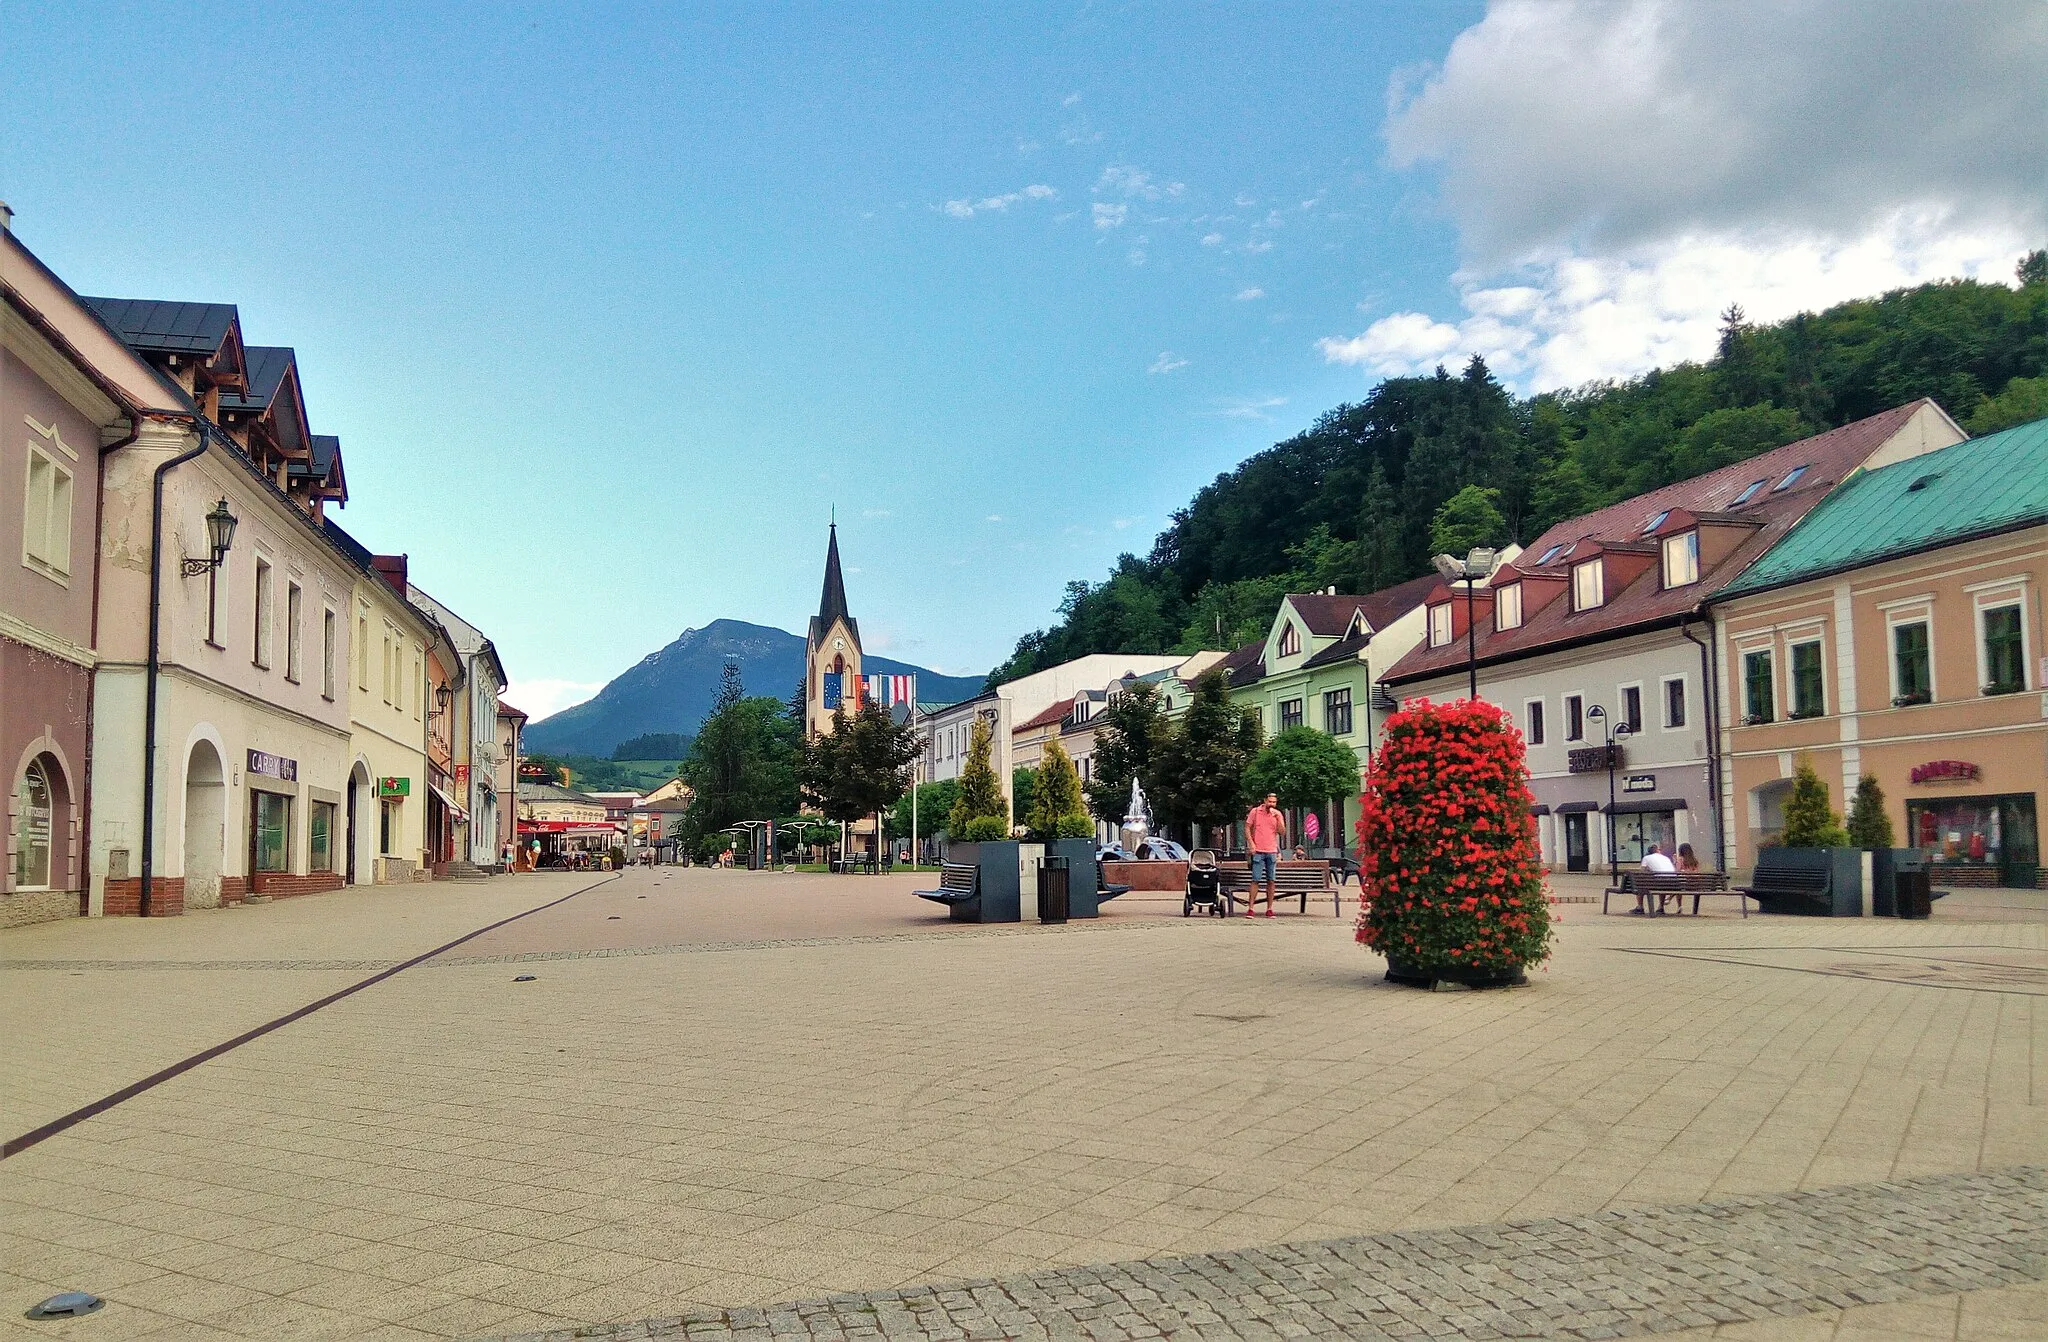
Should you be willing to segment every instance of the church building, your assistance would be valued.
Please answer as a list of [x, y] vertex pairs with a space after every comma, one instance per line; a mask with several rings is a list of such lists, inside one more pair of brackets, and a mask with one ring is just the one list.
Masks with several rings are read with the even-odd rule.
[[805, 655], [805, 726], [810, 735], [831, 731], [834, 711], [843, 706], [849, 715], [858, 709], [862, 670], [862, 653], [857, 622], [849, 615], [834, 522], [830, 530], [822, 594], [818, 614], [809, 621]]

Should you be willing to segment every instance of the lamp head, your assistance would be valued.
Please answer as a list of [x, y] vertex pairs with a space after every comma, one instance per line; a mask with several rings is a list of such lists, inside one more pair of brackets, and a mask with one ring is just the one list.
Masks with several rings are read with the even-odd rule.
[[1475, 579], [1489, 575], [1493, 568], [1497, 552], [1493, 547], [1476, 547], [1470, 550], [1464, 562], [1467, 575]]
[[1596, 720], [1600, 720], [1606, 718], [1605, 708], [1597, 704], [1590, 707], [1586, 710], [1586, 715], [1589, 719]]
[[209, 543], [214, 562], [218, 565], [231, 548], [238, 520], [230, 509], [224, 496], [205, 517]]
[[1464, 577], [1463, 562], [1449, 554], [1439, 554], [1432, 557], [1432, 563], [1440, 574], [1448, 581], [1458, 581]]

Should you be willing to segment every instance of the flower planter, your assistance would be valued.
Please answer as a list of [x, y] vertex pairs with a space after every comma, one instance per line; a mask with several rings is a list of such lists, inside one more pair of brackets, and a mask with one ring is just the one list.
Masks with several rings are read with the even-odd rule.
[[1526, 973], [1519, 967], [1485, 969], [1456, 965], [1420, 966], [1389, 959], [1385, 981], [1405, 986], [1432, 990], [1437, 983], [1449, 983], [1475, 988], [1501, 988], [1527, 985]]

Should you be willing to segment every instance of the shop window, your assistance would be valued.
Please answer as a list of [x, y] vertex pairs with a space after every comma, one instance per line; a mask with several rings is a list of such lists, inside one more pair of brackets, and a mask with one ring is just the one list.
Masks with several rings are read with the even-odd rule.
[[1283, 657], [1297, 655], [1302, 648], [1299, 629], [1290, 621], [1283, 629], [1278, 646], [1278, 654]]
[[381, 856], [394, 856], [394, 840], [399, 830], [399, 803], [393, 799], [386, 799], [380, 802], [379, 813], [379, 836], [378, 851]]
[[1352, 730], [1352, 704], [1351, 689], [1346, 688], [1323, 693], [1324, 730], [1332, 736], [1348, 735]]
[[71, 543], [73, 492], [73, 474], [49, 455], [30, 447], [28, 457], [24, 519], [24, 565], [60, 582], [69, 575]]
[[254, 625], [252, 643], [254, 665], [266, 669], [270, 666], [272, 653], [272, 566], [260, 557], [255, 561], [255, 584]]
[[1985, 694], [2006, 694], [2025, 690], [2022, 622], [2020, 605], [2013, 604], [1984, 609], [1980, 613], [1985, 668], [1987, 677], [1984, 689]]
[[1601, 607], [1604, 603], [1604, 575], [1602, 561], [1595, 559], [1575, 565], [1572, 570], [1573, 588], [1573, 609], [1578, 612]]
[[1573, 694], [1564, 697], [1564, 724], [1567, 741], [1578, 741], [1584, 738], [1583, 700], [1580, 695]]
[[1697, 531], [1688, 531], [1679, 535], [1666, 538], [1663, 543], [1663, 585], [1668, 589], [1696, 583], [1699, 577], [1699, 539]]
[[290, 871], [291, 797], [264, 791], [255, 791], [252, 795], [252, 847], [253, 869], [258, 872], [286, 872]]
[[1770, 649], [1743, 653], [1744, 725], [1758, 725], [1772, 722], [1775, 718], [1773, 655]]
[[53, 792], [41, 758], [30, 761], [17, 785], [15, 800], [13, 886], [17, 891], [47, 889], [51, 882], [52, 835], [54, 819]]
[[2038, 880], [2039, 856], [2036, 797], [2030, 793], [1907, 801], [1908, 839], [1932, 863], [1949, 866], [1995, 868], [1998, 884], [2031, 884]]
[[308, 840], [309, 870], [315, 872], [333, 871], [333, 838], [336, 807], [333, 803], [313, 802], [309, 810], [309, 829]]
[[1893, 626], [1892, 632], [1895, 691], [1892, 704], [1897, 707], [1929, 703], [1932, 697], [1929, 624], [1923, 620]]
[[1285, 730], [1303, 725], [1304, 717], [1304, 701], [1299, 698], [1280, 701], [1279, 709], [1280, 730]]
[[1429, 630], [1430, 646], [1435, 647], [1445, 646], [1452, 642], [1453, 634], [1453, 624], [1452, 605], [1447, 602], [1429, 606]]
[[356, 647], [358, 689], [364, 692], [369, 691], [369, 626], [366, 609], [359, 612]]
[[285, 675], [288, 680], [297, 683], [301, 678], [303, 595], [301, 587], [294, 582], [287, 585], [287, 654]]
[[1523, 585], [1518, 582], [1503, 586], [1498, 590], [1496, 598], [1496, 629], [1505, 630], [1519, 628], [1523, 623]]
[[1675, 678], [1664, 681], [1664, 728], [1681, 728], [1687, 723], [1686, 683], [1683, 678]]
[[1676, 848], [1675, 811], [1619, 814], [1612, 817], [1617, 861], [1641, 863], [1651, 844], [1657, 844], [1666, 855], [1674, 855]]
[[1527, 745], [1538, 746], [1545, 744], [1545, 702], [1539, 699], [1525, 703], [1526, 727], [1525, 734]]
[[1817, 640], [1793, 644], [1790, 650], [1791, 658], [1793, 704], [1791, 716], [1796, 719], [1819, 717], [1826, 713], [1821, 644]]
[[1633, 734], [1639, 734], [1642, 730], [1642, 699], [1640, 686], [1627, 686], [1620, 689], [1621, 707], [1621, 723]]

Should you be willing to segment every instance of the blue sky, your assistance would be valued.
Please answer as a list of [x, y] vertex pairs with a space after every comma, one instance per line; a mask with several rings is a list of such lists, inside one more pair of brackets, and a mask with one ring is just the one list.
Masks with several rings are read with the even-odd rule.
[[[415, 579], [495, 637], [529, 709], [560, 708], [689, 627], [726, 615], [796, 629], [815, 605], [827, 514], [837, 506], [851, 599], [873, 650], [957, 672], [984, 670], [1050, 616], [1065, 583], [1140, 550], [1199, 485], [1378, 379], [1483, 349], [1519, 387], [1633, 370], [1693, 350], [1723, 291], [1682, 311], [1653, 296], [1636, 327], [1585, 307], [1585, 267], [1620, 295], [1737, 275], [1753, 315], [1842, 295], [1814, 289], [1815, 264], [1848, 293], [1881, 277], [2004, 266], [2006, 214], [1911, 233], [1901, 209], [1975, 202], [1970, 182], [1842, 205], [1730, 193], [1661, 220], [1525, 190], [1508, 209], [1483, 156], [1534, 130], [1522, 173], [1585, 131], [1543, 85], [1541, 56], [1577, 65], [1616, 28], [1612, 11], [1562, 4], [1526, 10], [1478, 5], [761, 7], [115, 6], [13, 5], [0, 69], [11, 92], [0, 182], [22, 238], [81, 292], [237, 302], [251, 343], [296, 345], [316, 430], [342, 435], [353, 499], [340, 520], [374, 549], [410, 553]], [[1730, 45], [1666, 26], [1646, 38], [1679, 71], [1686, 43]], [[1591, 181], [1596, 203], [1637, 189], [1624, 163]], [[1898, 32], [1893, 43], [1925, 60], [1926, 33]], [[1870, 236], [1895, 239], [1881, 266], [1867, 257]], [[1686, 249], [1705, 226], [1723, 250]], [[1500, 108], [1503, 83], [1534, 101]]]

